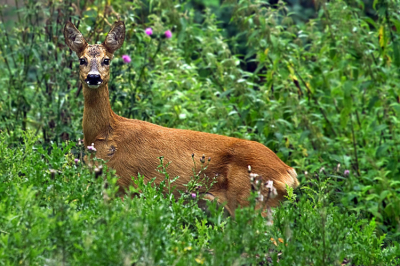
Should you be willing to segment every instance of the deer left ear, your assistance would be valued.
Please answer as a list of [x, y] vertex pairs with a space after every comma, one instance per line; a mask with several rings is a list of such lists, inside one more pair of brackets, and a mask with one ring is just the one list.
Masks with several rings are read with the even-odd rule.
[[105, 42], [104, 40], [104, 45], [107, 51], [113, 54], [115, 51], [121, 47], [124, 41], [125, 37], [125, 26], [123, 21], [119, 21], [114, 23], [106, 38]]

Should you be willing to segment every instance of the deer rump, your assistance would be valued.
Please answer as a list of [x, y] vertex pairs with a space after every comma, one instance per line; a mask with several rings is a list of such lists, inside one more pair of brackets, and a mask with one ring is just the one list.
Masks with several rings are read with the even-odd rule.
[[[171, 162], [167, 169], [170, 177], [180, 176], [172, 185], [177, 187], [174, 194], [179, 195], [177, 190], [186, 191], [185, 185], [190, 181], [192, 176], [200, 170], [200, 158], [204, 161], [203, 155], [209, 166], [201, 173], [211, 180], [215, 179], [216, 183], [212, 186], [206, 195], [206, 199], [215, 200], [224, 205], [230, 214], [234, 216], [234, 211], [237, 207], [248, 205], [252, 186], [250, 179], [249, 166], [253, 175], [257, 177], [260, 182], [272, 181], [277, 193], [275, 198], [264, 197], [259, 203], [259, 208], [276, 207], [286, 194], [286, 185], [295, 188], [299, 185], [295, 170], [282, 162], [276, 154], [260, 143], [231, 137], [194, 131], [169, 128], [138, 120], [124, 118], [115, 114], [112, 110], [109, 100], [108, 86], [110, 62], [114, 56], [114, 52], [121, 47], [125, 37], [125, 26], [123, 22], [114, 23], [103, 44], [89, 45], [73, 24], [69, 21], [64, 28], [65, 43], [78, 55], [80, 62], [80, 79], [83, 85], [84, 105], [83, 123], [84, 142], [87, 147], [93, 142], [97, 151], [96, 157], [106, 160], [109, 167], [116, 170], [116, 174], [120, 177], [117, 181], [123, 191], [132, 184], [132, 177], [136, 177], [139, 173], [144, 176], [144, 180], [149, 181], [156, 176], [156, 184], [160, 183], [165, 177], [156, 170], [160, 162], [158, 158], [163, 155], [165, 162]], [[262, 187], [260, 193], [267, 196], [269, 190]], [[206, 192], [204, 188], [199, 189], [200, 194]], [[192, 153], [196, 164], [196, 169], [193, 162]]]

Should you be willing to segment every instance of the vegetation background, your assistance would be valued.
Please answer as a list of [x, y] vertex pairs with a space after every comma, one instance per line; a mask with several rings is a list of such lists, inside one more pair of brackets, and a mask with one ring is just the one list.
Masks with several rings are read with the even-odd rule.
[[[399, 151], [400, 79], [400, 3], [396, 0], [334, 0], [242, 1], [194, 0], [132, 1], [76, 0], [56, 1], [11, 0], [1, 1], [0, 18], [0, 265], [348, 265], [400, 265], [400, 155]], [[135, 178], [142, 197], [123, 201], [115, 197], [115, 177], [112, 172], [92, 172], [81, 161], [84, 150], [77, 140], [82, 137], [83, 98], [78, 77], [78, 59], [64, 44], [63, 25], [69, 18], [80, 29], [89, 43], [102, 42], [113, 21], [124, 20], [127, 28], [125, 44], [117, 53], [111, 67], [110, 100], [114, 111], [122, 116], [144, 120], [168, 127], [192, 129], [258, 141], [268, 146], [299, 173], [300, 188], [289, 192], [288, 200], [276, 209], [271, 227], [251, 207], [237, 210], [235, 218], [224, 218], [222, 210], [210, 203], [208, 216], [191, 202], [176, 201], [171, 194], [162, 194], [162, 188], [143, 183], [142, 177]], [[165, 30], [172, 30], [172, 39], [163, 38]], [[133, 61], [125, 64], [121, 55], [129, 55]], [[152, 37], [145, 34], [145, 28], [153, 28]]]

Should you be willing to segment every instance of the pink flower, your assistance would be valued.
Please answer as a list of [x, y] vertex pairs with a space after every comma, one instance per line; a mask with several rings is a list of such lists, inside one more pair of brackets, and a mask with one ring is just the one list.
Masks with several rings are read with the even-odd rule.
[[170, 30], [166, 30], [168, 31], [165, 31], [165, 37], [167, 38], [171, 38], [172, 36], [172, 32]]
[[94, 144], [93, 142], [91, 146], [87, 146], [88, 151], [93, 151], [93, 152], [97, 151], [95, 147], [94, 148]]
[[148, 36], [151, 36], [153, 33], [152, 28], [147, 28], [146, 27], [145, 32]]
[[129, 55], [123, 55], [122, 58], [125, 63], [130, 63], [131, 61], [131, 59]]
[[349, 170], [345, 170], [344, 173], [345, 178], [346, 177], [349, 176], [350, 172]]
[[191, 193], [191, 196], [194, 200], [196, 198], [196, 194], [195, 193]]
[[76, 163], [80, 162], [79, 161], [79, 159], [75, 158], [74, 161]]

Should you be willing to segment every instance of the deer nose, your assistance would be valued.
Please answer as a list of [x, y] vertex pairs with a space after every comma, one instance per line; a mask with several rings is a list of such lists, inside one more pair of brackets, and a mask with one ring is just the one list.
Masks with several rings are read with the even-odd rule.
[[101, 76], [98, 74], [88, 74], [86, 80], [85, 80], [87, 84], [92, 85], [100, 85], [102, 81]]
[[87, 76], [87, 80], [90, 81], [96, 81], [101, 80], [101, 78], [99, 74], [88, 74]]

